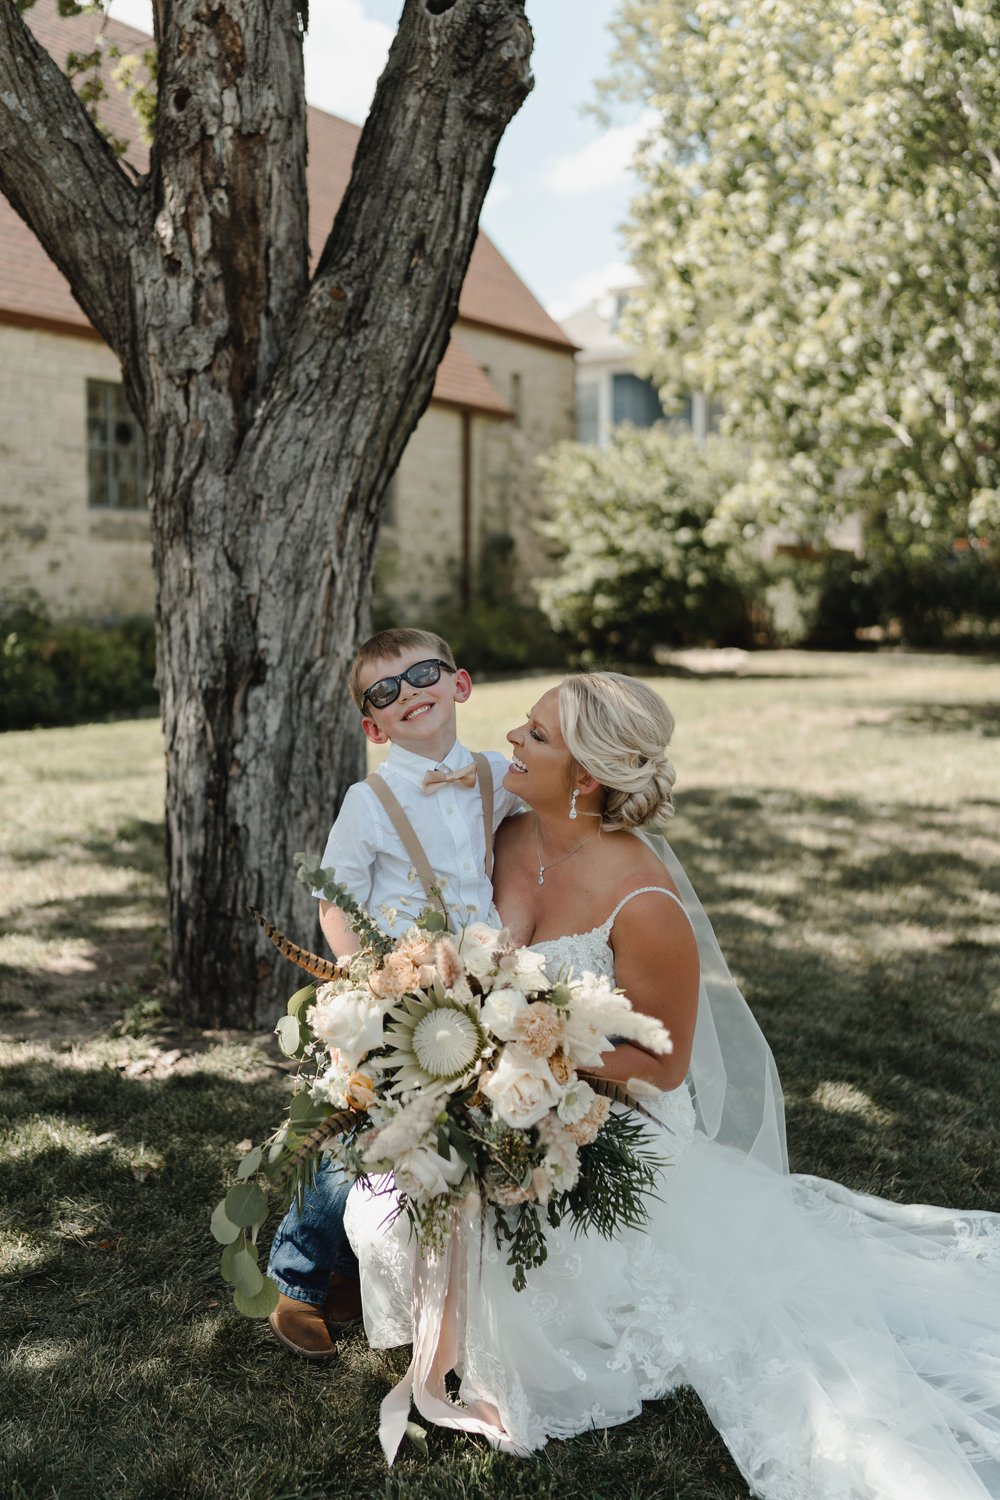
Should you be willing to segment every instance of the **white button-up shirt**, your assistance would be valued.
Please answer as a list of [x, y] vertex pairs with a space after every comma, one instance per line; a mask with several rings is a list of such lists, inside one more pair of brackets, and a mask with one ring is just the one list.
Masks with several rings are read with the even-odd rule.
[[[393, 744], [378, 770], [406, 813], [435, 873], [456, 927], [492, 916], [492, 887], [485, 871], [485, 839], [480, 788], [446, 784], [426, 794], [421, 789], [426, 771], [437, 768], [453, 771], [469, 765], [472, 754], [457, 741], [443, 761], [433, 761]], [[398, 937], [428, 903], [424, 889], [388, 816], [372, 789], [362, 781], [349, 788], [327, 841], [321, 862], [385, 931]], [[487, 752], [494, 779], [494, 825], [489, 837], [505, 817], [522, 809], [520, 799], [501, 784], [509, 764], [499, 752]]]

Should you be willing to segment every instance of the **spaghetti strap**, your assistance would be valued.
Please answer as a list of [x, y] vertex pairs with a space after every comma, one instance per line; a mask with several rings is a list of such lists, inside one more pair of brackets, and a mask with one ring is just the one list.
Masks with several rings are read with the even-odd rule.
[[657, 892], [666, 895], [678, 906], [690, 923], [691, 919], [684, 904], [676, 893], [665, 887], [651, 885], [635, 889], [622, 898], [603, 925], [609, 932], [621, 910], [635, 896], [650, 892]]

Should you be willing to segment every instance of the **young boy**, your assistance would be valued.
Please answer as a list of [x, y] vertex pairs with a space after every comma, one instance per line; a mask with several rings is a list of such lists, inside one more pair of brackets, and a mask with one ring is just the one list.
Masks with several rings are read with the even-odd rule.
[[[473, 757], [457, 740], [456, 707], [470, 696], [473, 684], [441, 637], [420, 630], [394, 629], [380, 632], [359, 648], [349, 683], [368, 741], [391, 748], [375, 774], [349, 788], [328, 839], [321, 862], [384, 929], [397, 936], [407, 929], [424, 906], [444, 900], [454, 927], [491, 918], [492, 842], [497, 825], [522, 804], [501, 785], [508, 762], [497, 752]], [[309, 1358], [324, 1359], [336, 1353], [327, 1325], [349, 1321], [361, 1313], [357, 1265], [343, 1229], [343, 1211], [350, 1183], [327, 1161], [300, 1213], [293, 1204], [275, 1235], [267, 1271], [279, 1287], [279, 1303], [269, 1322], [284, 1345]], [[329, 945], [338, 958], [357, 950], [358, 940], [337, 906], [320, 899], [320, 921]]]

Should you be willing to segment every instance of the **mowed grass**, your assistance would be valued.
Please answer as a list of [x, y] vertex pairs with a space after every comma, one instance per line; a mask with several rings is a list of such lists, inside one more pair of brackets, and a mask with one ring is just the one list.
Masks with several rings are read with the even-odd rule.
[[[168, 1031], [114, 1038], [108, 1027], [117, 1014], [153, 1026], [141, 1003], [157, 995], [162, 973], [162, 751], [155, 723], [141, 722], [3, 736], [0, 752], [0, 1495], [25, 1500], [149, 1500], [230, 1496], [248, 1500], [460, 1500], [486, 1493], [509, 1500], [651, 1497], [728, 1500], [748, 1493], [691, 1392], [649, 1406], [634, 1424], [552, 1445], [533, 1463], [497, 1456], [477, 1441], [430, 1431], [428, 1460], [409, 1447], [387, 1472], [376, 1443], [378, 1402], [406, 1366], [408, 1351], [370, 1352], [360, 1334], [347, 1338], [333, 1367], [300, 1364], [231, 1309], [206, 1223], [245, 1139], [263, 1136], [283, 1107], [284, 1074], [268, 1038]], [[672, 835], [772, 1045], [786, 1086], [792, 1165], [895, 1198], [1000, 1209], [1000, 663], [939, 656], [756, 655], [742, 679], [655, 679], [677, 716], [678, 811]], [[496, 746], [552, 677], [478, 686], [460, 721], [467, 744]], [[327, 830], [317, 826], [302, 842], [318, 850]]]

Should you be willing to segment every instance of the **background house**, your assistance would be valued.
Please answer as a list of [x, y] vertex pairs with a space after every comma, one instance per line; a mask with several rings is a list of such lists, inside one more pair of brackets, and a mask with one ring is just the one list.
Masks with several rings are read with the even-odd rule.
[[[0, 197], [0, 603], [38, 596], [53, 615], [111, 618], [152, 611], [153, 593], [141, 430], [125, 401], [119, 366], [75, 302], [62, 275], [6, 200]], [[536, 456], [574, 431], [574, 347], [486, 236], [480, 233], [461, 295], [459, 317], [435, 383], [432, 400], [409, 443], [391, 489], [383, 538], [383, 591], [410, 620], [449, 588], [467, 589], [485, 539], [496, 534], [510, 535], [531, 576], [538, 544], [531, 526], [540, 502]], [[312, 257], [321, 249], [348, 181], [360, 128], [310, 107], [308, 177]], [[140, 31], [89, 13], [60, 19], [55, 0], [40, 0], [24, 17], [60, 65], [71, 51], [90, 51], [97, 31], [127, 54], [140, 55], [151, 40]], [[130, 143], [126, 160], [141, 173], [149, 157], [125, 96], [109, 77], [108, 98], [99, 105], [103, 124]]]
[[581, 309], [562, 320], [563, 329], [578, 347], [576, 387], [576, 436], [579, 441], [606, 447], [613, 427], [623, 421], [642, 429], [664, 419], [690, 429], [702, 441], [711, 429], [713, 413], [708, 399], [698, 391], [686, 399], [682, 406], [665, 414], [655, 384], [634, 372], [634, 350], [619, 336], [619, 320], [633, 288], [625, 286], [607, 291]]

